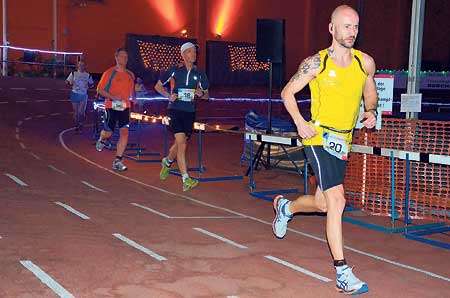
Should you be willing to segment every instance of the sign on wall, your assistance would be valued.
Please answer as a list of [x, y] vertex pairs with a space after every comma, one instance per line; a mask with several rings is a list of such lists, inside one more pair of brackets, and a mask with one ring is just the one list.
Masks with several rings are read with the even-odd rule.
[[[374, 76], [378, 97], [378, 105], [377, 109], [378, 115], [377, 120], [376, 129], [381, 129], [382, 115], [391, 115], [392, 113], [393, 92], [394, 86], [394, 75], [376, 75]], [[364, 102], [361, 100], [359, 119], [361, 119], [361, 116], [364, 111]], [[363, 127], [359, 120], [358, 120], [356, 125], [356, 129], [359, 129]]]

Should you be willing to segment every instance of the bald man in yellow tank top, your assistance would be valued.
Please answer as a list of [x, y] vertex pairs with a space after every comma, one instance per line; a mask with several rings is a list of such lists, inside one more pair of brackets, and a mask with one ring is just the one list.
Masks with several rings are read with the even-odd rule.
[[[333, 11], [328, 29], [333, 38], [331, 46], [306, 59], [301, 63], [297, 72], [284, 88], [281, 95], [285, 106], [295, 123], [304, 146], [307, 157], [318, 180], [318, 185], [315, 195], [304, 195], [294, 201], [290, 201], [280, 195], [276, 197], [273, 205], [276, 214], [273, 224], [273, 233], [279, 238], [284, 238], [288, 223], [296, 212], [327, 212], [326, 234], [336, 272], [336, 289], [343, 294], [360, 294], [368, 291], [367, 284], [358, 279], [347, 264], [343, 253], [342, 216], [345, 206], [345, 201], [343, 183], [348, 155], [350, 151], [353, 130], [357, 121], [361, 120], [364, 127], [372, 128], [376, 125], [378, 99], [374, 80], [375, 62], [371, 56], [352, 48], [358, 33], [359, 18], [358, 13], [352, 8], [343, 4]], [[300, 113], [294, 95], [304, 88], [308, 83], [311, 91], [311, 121], [307, 122]], [[360, 103], [363, 96], [365, 111], [358, 120]]]

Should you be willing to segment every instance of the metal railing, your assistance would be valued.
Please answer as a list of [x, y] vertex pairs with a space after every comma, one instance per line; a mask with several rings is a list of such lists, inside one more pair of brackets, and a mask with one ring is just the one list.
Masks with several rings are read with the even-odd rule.
[[0, 61], [3, 76], [34, 77], [64, 77], [76, 68], [77, 62], [82, 59], [83, 53], [81, 52], [62, 52], [11, 46], [0, 45], [1, 50], [0, 53]]

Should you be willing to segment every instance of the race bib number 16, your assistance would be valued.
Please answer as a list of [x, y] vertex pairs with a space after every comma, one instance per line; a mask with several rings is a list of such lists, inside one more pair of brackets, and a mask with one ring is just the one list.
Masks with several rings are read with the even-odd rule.
[[348, 158], [348, 153], [349, 147], [347, 143], [347, 141], [345, 137], [328, 132], [323, 132], [323, 147], [327, 152], [336, 157], [342, 160], [347, 160]]

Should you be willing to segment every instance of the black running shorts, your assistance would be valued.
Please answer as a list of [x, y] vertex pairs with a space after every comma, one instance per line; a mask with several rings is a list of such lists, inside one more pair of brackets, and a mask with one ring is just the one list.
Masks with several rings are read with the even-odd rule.
[[119, 127], [120, 128], [129, 127], [130, 119], [130, 109], [128, 108], [122, 111], [113, 110], [112, 108], [108, 108], [107, 110], [106, 108], [106, 117], [104, 125], [104, 129], [107, 131], [114, 131], [114, 129], [116, 125], [117, 122]]
[[330, 154], [324, 150], [322, 146], [318, 145], [319, 146], [304, 146], [304, 150], [306, 155], [309, 162], [312, 167], [318, 182], [319, 186], [322, 191], [325, 191], [333, 187], [338, 185], [343, 184], [347, 162], [336, 157]]
[[193, 112], [189, 112], [178, 110], [169, 109], [168, 114], [170, 118], [170, 128], [173, 134], [180, 133], [185, 133], [186, 137], [190, 137], [192, 133], [193, 129], [193, 124], [195, 120], [195, 113]]

